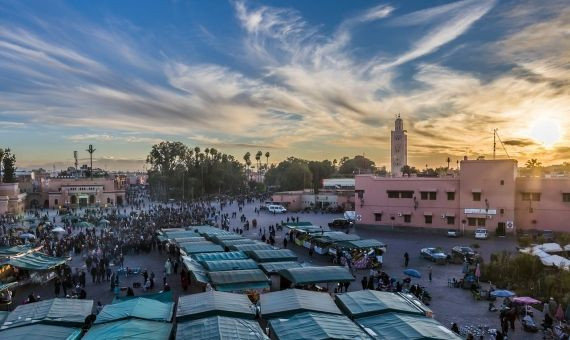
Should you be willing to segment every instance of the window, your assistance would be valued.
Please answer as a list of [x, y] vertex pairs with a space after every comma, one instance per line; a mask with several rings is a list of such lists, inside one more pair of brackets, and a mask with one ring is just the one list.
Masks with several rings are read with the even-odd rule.
[[60, 205], [58, 203], [58, 199], [56, 199], [55, 198], [54, 203], [55, 206]]
[[562, 201], [565, 202], [570, 202], [570, 193], [563, 193], [562, 196]]
[[504, 180], [500, 180], [500, 185], [503, 186], [504, 184]]
[[389, 198], [399, 198], [399, 192], [397, 191], [387, 191], [388, 197]]
[[455, 192], [447, 192], [447, 200], [455, 200]]
[[541, 197], [541, 193], [534, 193], [528, 192], [524, 192], [520, 195], [522, 195], [521, 199], [524, 201], [540, 201]]
[[481, 201], [481, 193], [479, 192], [474, 192], [472, 193], [473, 199], [473, 201]]
[[541, 197], [541, 194], [539, 193], [532, 193], [531, 196], [531, 200], [534, 201], [540, 201]]
[[477, 219], [475, 218], [468, 218], [468, 226], [476, 226], [477, 224]]
[[523, 191], [522, 196], [522, 200], [525, 201], [529, 201], [531, 200], [531, 196], [530, 193], [524, 193]]
[[411, 191], [402, 191], [401, 194], [401, 198], [413, 198], [413, 193], [415, 192]]
[[405, 224], [406, 223], [410, 223], [411, 221], [411, 215], [403, 215], [404, 219]]
[[432, 224], [433, 216], [431, 215], [426, 215], [424, 216], [425, 220], [425, 223], [428, 224]]
[[420, 192], [420, 196], [421, 200], [428, 200], [428, 194], [430, 193], [426, 192]]
[[504, 215], [505, 211], [504, 207], [503, 209], [502, 207], [500, 210], [500, 215]]
[[374, 213], [375, 221], [377, 222], [382, 221], [382, 213]]
[[485, 227], [485, 225], [486, 219], [484, 218], [477, 218], [477, 225], [480, 227]]
[[429, 200], [436, 200], [437, 198], [437, 193], [435, 192], [429, 192]]
[[448, 226], [449, 225], [454, 225], [455, 223], [455, 217], [453, 216], [447, 216], [446, 218]]

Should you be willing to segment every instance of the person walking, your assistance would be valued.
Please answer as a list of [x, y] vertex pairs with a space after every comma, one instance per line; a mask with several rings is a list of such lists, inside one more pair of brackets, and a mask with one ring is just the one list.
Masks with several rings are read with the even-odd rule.
[[55, 297], [59, 297], [61, 285], [61, 282], [59, 278], [57, 277], [56, 277], [54, 282], [55, 286]]
[[428, 267], [428, 275], [429, 281], [431, 284], [432, 280], [432, 269], [431, 265], [429, 266]]
[[361, 281], [363, 291], [364, 290], [368, 289], [367, 288], [368, 281], [366, 276], [364, 276]]
[[286, 249], [287, 247], [287, 245], [288, 241], [286, 235], [283, 240], [283, 248]]
[[165, 272], [166, 276], [167, 276], [171, 275], [172, 271], [172, 264], [170, 258], [168, 258], [165, 264], [164, 269], [165, 267]]
[[405, 253], [404, 256], [404, 266], [407, 267], [408, 267], [409, 261], [409, 255], [406, 251]]

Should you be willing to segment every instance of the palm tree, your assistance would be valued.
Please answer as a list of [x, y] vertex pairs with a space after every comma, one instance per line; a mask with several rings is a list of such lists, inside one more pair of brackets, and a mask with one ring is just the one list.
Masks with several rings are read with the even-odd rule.
[[265, 154], [266, 160], [266, 171], [268, 168], [268, 161], [270, 156], [270, 152], [266, 152]]
[[210, 149], [208, 148], [207, 147], [204, 151], [204, 152], [206, 156], [206, 159], [208, 157], [210, 153]]
[[338, 162], [337, 158], [336, 160], [335, 158], [333, 161], [333, 166], [335, 169], [336, 170]]
[[541, 168], [543, 164], [536, 159], [529, 159], [531, 160], [527, 160], [526, 165], [525, 163], [526, 168], [530, 169]]

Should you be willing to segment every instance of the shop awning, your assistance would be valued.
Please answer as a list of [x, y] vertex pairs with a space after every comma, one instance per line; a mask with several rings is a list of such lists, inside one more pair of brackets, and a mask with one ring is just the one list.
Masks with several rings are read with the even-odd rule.
[[316, 235], [316, 237], [323, 239], [329, 240], [329, 241], [334, 243], [335, 242], [346, 241], [359, 240], [360, 238], [358, 235], [354, 234], [347, 234], [343, 232], [325, 232], [321, 235]]
[[280, 270], [279, 274], [294, 284], [304, 285], [308, 284], [312, 284], [334, 282], [341, 282], [354, 281], [355, 279], [349, 271], [345, 267], [335, 266], [321, 266], [317, 267], [311, 267], [291, 268]]
[[57, 266], [64, 264], [67, 260], [67, 258], [52, 257], [39, 252], [31, 252], [20, 256], [14, 257], [10, 257], [8, 261], [4, 262], [18, 268], [28, 270], [34, 271], [38, 271], [49, 270]]
[[276, 318], [269, 321], [269, 326], [272, 334], [279, 340], [312, 339], [370, 339], [370, 337], [359, 327], [347, 317], [343, 315], [335, 315], [320, 313], [307, 312], [298, 314], [288, 318]]
[[270, 250], [257, 250], [247, 251], [251, 258], [258, 262], [269, 262], [290, 261], [296, 261], [298, 258], [296, 254], [292, 251], [288, 249], [274, 249]]
[[199, 262], [209, 261], [228, 260], [247, 259], [248, 257], [244, 252], [240, 251], [232, 251], [230, 252], [207, 253], [192, 254], [192, 258]]
[[13, 256], [29, 252], [33, 249], [31, 246], [21, 245], [17, 245], [19, 246], [5, 247], [0, 247], [0, 257], [4, 257]]
[[289, 289], [285, 290], [267, 293], [261, 295], [260, 300], [261, 316], [266, 320], [277, 317], [285, 317], [304, 312], [318, 312], [341, 315], [342, 313], [336, 305], [328, 293], [323, 293], [297, 289]]
[[209, 261], [205, 261], [204, 266], [207, 270], [211, 272], [222, 271], [235, 270], [254, 269], [258, 269], [258, 264], [254, 260], [250, 259], [243, 259], [239, 260], [231, 260]]
[[[187, 256], [182, 256], [182, 259], [183, 263], [187, 270], [191, 272], [195, 280], [201, 283], [205, 284], [210, 282], [209, 278], [207, 275], [207, 270], [197, 261]], [[211, 253], [214, 254], [216, 253]]]
[[69, 327], [46, 324], [33, 324], [25, 326], [11, 328], [1, 331], [0, 332], [0, 339], [36, 340], [39, 339], [56, 339], [73, 340], [80, 339], [82, 334], [81, 328]]
[[94, 324], [106, 323], [126, 319], [134, 318], [153, 321], [170, 322], [173, 316], [174, 302], [161, 302], [157, 300], [139, 297], [134, 299], [128, 300], [113, 304], [106, 305], [97, 316]]
[[474, 193], [481, 193], [482, 192], [480, 188], [475, 188], [474, 190], [473, 188], [471, 192]]
[[221, 316], [236, 317], [248, 319], [254, 319], [256, 314], [247, 295], [230, 293], [217, 291], [211, 291], [207, 292], [194, 294], [179, 297], [176, 318], [178, 322], [187, 320], [200, 319], [213, 316]]
[[82, 339], [85, 340], [98, 340], [103, 339], [112, 340], [129, 339], [146, 340], [169, 339], [173, 325], [172, 323], [135, 319], [127, 319], [106, 323], [93, 325]]
[[436, 192], [439, 190], [435, 188], [424, 188], [419, 190], [421, 192]]
[[258, 322], [254, 320], [249, 320], [238, 318], [234, 318], [222, 316], [214, 316], [207, 318], [179, 323], [177, 326], [176, 339], [183, 339], [216, 340], [225, 339], [248, 340], [267, 340], [269, 339], [263, 332]]
[[45, 300], [18, 306], [14, 311], [9, 314], [1, 328], [2, 329], [22, 326], [40, 322], [54, 324], [59, 326], [74, 327], [81, 327], [84, 323], [86, 317], [91, 314], [93, 306], [93, 300], [87, 300], [60, 298]]
[[380, 248], [385, 248], [386, 244], [382, 243], [382, 242], [375, 239], [364, 239], [362, 240], [346, 241], [335, 243], [335, 246], [339, 248], [350, 249], [359, 249]]
[[278, 273], [279, 270], [290, 268], [298, 268], [302, 267], [300, 263], [293, 261], [285, 261], [281, 262], [265, 262], [259, 263], [260, 268], [268, 275]]
[[404, 216], [413, 214], [410, 212], [412, 211], [404, 211], [400, 213], [400, 214]]
[[446, 213], [445, 216], [448, 217], [455, 217], [455, 213]]
[[216, 290], [223, 291], [241, 291], [249, 289], [258, 289], [269, 288], [269, 278], [259, 269], [252, 269], [248, 270], [239, 270], [229, 271], [213, 272], [207, 273]]
[[410, 314], [425, 315], [425, 311], [403, 296], [399, 294], [395, 293], [372, 290], [362, 290], [338, 295], [336, 296], [336, 300], [340, 308], [351, 318], [359, 318], [367, 316], [381, 314], [391, 312], [406, 313]]
[[424, 212], [424, 216], [433, 216], [433, 213], [431, 212]]
[[380, 315], [373, 316], [357, 319], [356, 321], [369, 335], [376, 339], [422, 339], [431, 340], [458, 340], [463, 339], [434, 319], [423, 316], [406, 314], [392, 313], [387, 313]]

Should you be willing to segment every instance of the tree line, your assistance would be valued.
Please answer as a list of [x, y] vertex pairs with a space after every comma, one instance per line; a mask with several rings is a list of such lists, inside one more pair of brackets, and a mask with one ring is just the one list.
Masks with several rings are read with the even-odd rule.
[[9, 148], [0, 148], [0, 183], [14, 183], [18, 181], [15, 174], [16, 170], [16, 158], [15, 154], [13, 154]]

